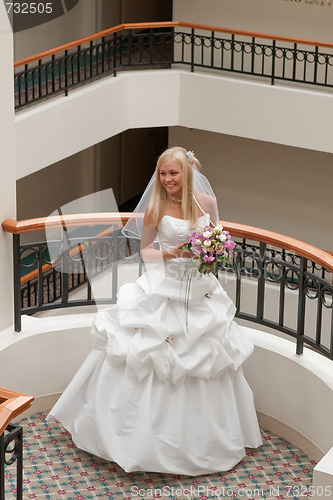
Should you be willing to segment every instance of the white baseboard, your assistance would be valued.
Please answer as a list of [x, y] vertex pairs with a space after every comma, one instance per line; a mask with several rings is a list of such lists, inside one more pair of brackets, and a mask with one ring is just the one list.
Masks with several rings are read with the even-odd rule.
[[306, 453], [309, 457], [317, 462], [326, 454], [321, 450], [309, 439], [293, 428], [289, 426], [283, 422], [271, 416], [261, 412], [257, 410], [257, 414], [260, 427], [267, 430], [280, 437], [281, 437]]

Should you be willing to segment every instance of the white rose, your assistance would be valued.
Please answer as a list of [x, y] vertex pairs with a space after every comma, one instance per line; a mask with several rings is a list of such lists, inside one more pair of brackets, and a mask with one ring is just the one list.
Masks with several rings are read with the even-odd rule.
[[211, 231], [207, 231], [203, 233], [203, 235], [205, 238], [209, 238], [211, 237], [213, 233]]
[[211, 245], [211, 241], [209, 240], [205, 240], [204, 243], [205, 248], [206, 247], [210, 247]]
[[214, 231], [219, 232], [223, 230], [223, 226], [222, 226], [219, 224], [218, 223], [215, 227]]
[[224, 234], [222, 234], [218, 236], [219, 241], [224, 242], [226, 239], [226, 235]]
[[196, 243], [197, 246], [202, 245], [202, 242], [199, 238], [198, 240], [197, 238]]

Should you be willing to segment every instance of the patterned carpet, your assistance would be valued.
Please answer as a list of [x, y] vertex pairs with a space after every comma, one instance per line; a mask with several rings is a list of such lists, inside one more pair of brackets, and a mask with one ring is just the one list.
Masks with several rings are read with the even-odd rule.
[[[128, 500], [158, 498], [205, 500], [217, 498], [252, 499], [280, 499], [291, 498], [296, 499], [311, 496], [309, 488], [312, 482], [312, 472], [316, 463], [294, 446], [269, 432], [262, 430], [263, 444], [258, 450], [248, 450], [246, 457], [233, 469], [227, 472], [193, 477], [142, 472], [126, 473], [117, 465], [95, 457], [76, 448], [67, 432], [59, 424], [46, 422], [44, 414], [38, 414], [30, 418], [21, 421], [24, 433], [24, 499], [45, 499], [82, 500], [100, 498], [111, 498], [119, 500]], [[15, 500], [15, 470], [13, 465], [6, 469], [6, 500]]]

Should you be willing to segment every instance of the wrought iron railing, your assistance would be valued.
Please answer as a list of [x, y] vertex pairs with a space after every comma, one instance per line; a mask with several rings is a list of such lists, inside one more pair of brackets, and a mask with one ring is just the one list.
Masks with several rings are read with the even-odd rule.
[[[26, 314], [33, 314], [43, 309], [95, 304], [98, 300], [92, 297], [92, 280], [106, 270], [111, 271], [113, 276], [111, 297], [100, 299], [99, 303], [115, 303], [118, 284], [118, 259], [124, 260], [129, 259], [133, 260], [130, 254], [133, 249], [133, 243], [131, 249], [127, 244], [126, 238], [119, 233], [117, 223], [110, 228], [93, 236], [69, 236], [67, 231], [62, 231], [59, 239], [51, 239], [31, 244], [21, 244], [14, 236], [14, 244], [18, 246], [20, 255], [17, 272], [20, 276], [21, 291], [20, 296], [20, 309]], [[84, 284], [87, 284], [87, 293], [83, 300], [70, 300], [70, 294]]]
[[[2, 224], [4, 230], [13, 233], [14, 251], [15, 329], [21, 331], [21, 315], [46, 310], [85, 305], [115, 303], [120, 278], [129, 270], [138, 276], [143, 272], [138, 243], [134, 246], [118, 231], [130, 214], [112, 214], [104, 213], [45, 218], [19, 222], [7, 220]], [[238, 224], [221, 221], [225, 229], [229, 230], [237, 244], [234, 254], [235, 268], [220, 269], [220, 277], [233, 280], [235, 291], [236, 316], [286, 334], [296, 339], [296, 352], [301, 355], [304, 343], [333, 360], [333, 255], [297, 240], [272, 232]], [[57, 239], [36, 243], [20, 244], [20, 235], [46, 228], [45, 226], [62, 228], [62, 235]], [[109, 225], [109, 229], [92, 236], [71, 236], [69, 229], [80, 226], [91, 228], [92, 225], [101, 226]], [[36, 269], [25, 276], [25, 253], [32, 252]], [[102, 273], [107, 276], [108, 290], [101, 293], [93, 287]], [[246, 305], [242, 298], [247, 293], [251, 293], [251, 306]], [[79, 297], [69, 292], [79, 289]], [[53, 247], [59, 249], [55, 253]]]
[[[87, 229], [87, 235], [76, 236], [70, 233], [70, 229], [85, 225], [91, 227], [91, 217], [85, 216], [49, 217], [41, 220], [35, 219], [21, 223], [16, 223], [7, 229], [13, 233], [14, 286], [15, 324], [15, 331], [21, 331], [21, 315], [34, 313], [51, 309], [99, 304], [110, 304], [115, 302], [118, 285], [118, 265], [119, 257], [124, 263], [129, 261], [139, 263], [139, 272], [141, 272], [141, 262], [138, 256], [138, 251], [128, 246], [126, 238], [122, 236], [118, 229], [122, 224], [118, 214], [99, 214], [101, 217], [93, 217], [93, 223], [97, 225], [109, 225], [109, 229], [100, 232], [95, 236], [91, 236], [91, 230]], [[45, 229], [51, 230], [55, 227], [60, 228], [59, 237], [28, 244], [21, 244], [21, 235], [27, 232]], [[107, 269], [112, 275], [111, 286], [107, 296], [97, 298], [92, 294], [93, 279]], [[70, 297], [70, 293], [82, 285], [86, 284], [85, 293], [81, 291], [82, 298]], [[126, 213], [122, 215], [126, 218]]]
[[333, 44], [249, 32], [181, 22], [122, 24], [87, 37], [42, 53], [15, 62], [14, 86], [15, 90], [15, 105], [17, 109], [62, 92], [68, 94], [69, 89], [105, 75], [116, 75], [118, 70], [137, 69], [170, 68], [172, 64], [190, 66], [192, 72], [196, 68], [225, 72], [240, 73], [251, 76], [268, 79], [272, 84], [277, 80], [331, 88], [333, 84]]
[[[313, 260], [281, 248], [272, 247], [263, 242], [256, 244], [244, 240], [236, 244], [234, 261], [239, 272], [236, 297], [237, 317], [249, 321], [265, 326], [289, 335], [295, 338], [297, 342], [296, 354], [302, 354], [304, 343], [325, 355], [333, 359], [333, 315], [332, 310], [333, 288], [333, 279], [332, 268], [330, 272], [322, 265]], [[257, 297], [256, 306], [253, 311], [243, 311], [241, 300], [241, 280], [247, 277], [257, 280], [256, 293]], [[266, 301], [274, 301], [277, 306], [271, 318], [265, 311]], [[285, 319], [286, 311], [290, 312], [291, 307], [294, 307], [295, 315], [289, 322]], [[306, 321], [310, 322], [307, 334], [306, 330]], [[287, 303], [292, 300], [295, 302], [293, 306]], [[268, 293], [269, 284], [271, 288]]]
[[5, 476], [6, 467], [16, 463], [16, 495], [11, 497], [19, 500], [23, 500], [23, 434], [22, 427], [16, 424], [11, 423], [12, 420], [29, 408], [34, 398], [30, 396], [0, 388], [0, 500], [5, 500]]

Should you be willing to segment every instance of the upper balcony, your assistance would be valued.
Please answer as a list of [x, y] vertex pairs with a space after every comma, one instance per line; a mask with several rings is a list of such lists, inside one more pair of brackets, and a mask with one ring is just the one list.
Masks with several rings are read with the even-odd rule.
[[[121, 25], [15, 63], [15, 78], [16, 106], [23, 109], [16, 116], [18, 179], [130, 128], [165, 126], [182, 126], [321, 151], [332, 152], [333, 148], [329, 133], [329, 127], [333, 95], [332, 44], [180, 22]], [[309, 116], [316, 125], [316, 135], [308, 125]], [[40, 105], [24, 108], [27, 104], [40, 101]], [[82, 129], [81, 124], [90, 122], [91, 127]], [[45, 101], [50, 95], [56, 98]]]
[[329, 90], [333, 87], [333, 44], [271, 35], [182, 22], [162, 22], [158, 23], [143, 23], [123, 24], [56, 48], [15, 62], [14, 67], [15, 108], [19, 109], [61, 93], [67, 96], [70, 89], [110, 74], [116, 76], [118, 71], [169, 68], [176, 65], [189, 66], [191, 72], [199, 69], [220, 74], [236, 74], [268, 81], [273, 85], [280, 82], [313, 86]]

